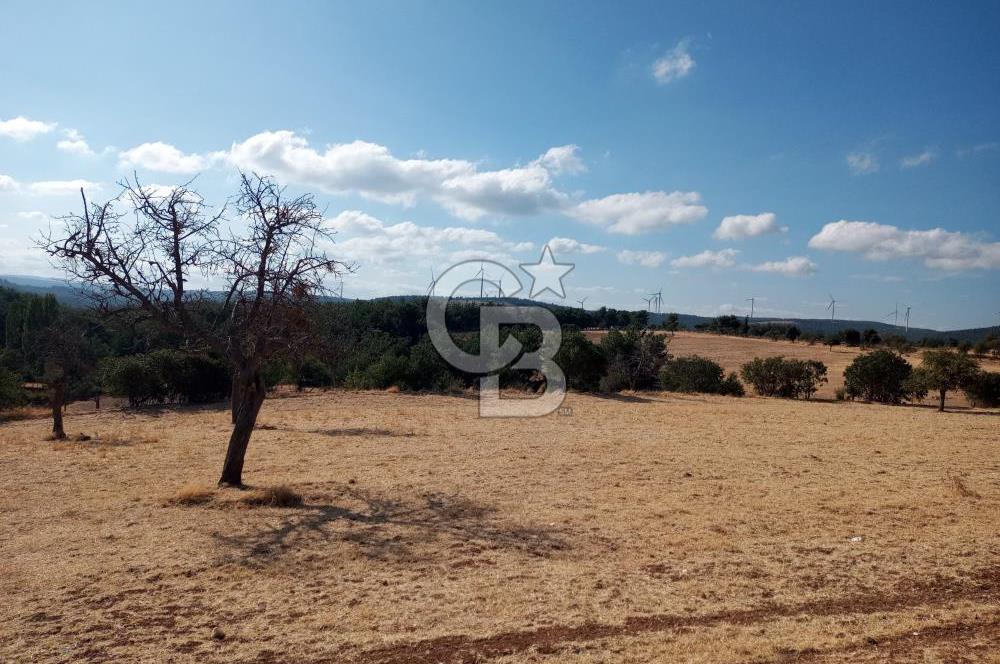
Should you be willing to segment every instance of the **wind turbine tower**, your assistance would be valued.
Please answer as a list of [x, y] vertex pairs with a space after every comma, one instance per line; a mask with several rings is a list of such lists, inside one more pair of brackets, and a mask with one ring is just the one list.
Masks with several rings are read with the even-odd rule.
[[751, 307], [750, 318], [752, 321], [754, 317], [755, 305], [755, 296], [746, 299], [746, 301], [751, 302]]
[[827, 310], [831, 310], [831, 321], [835, 320], [836, 303], [836, 299], [829, 293], [830, 298], [830, 302], [828, 305]]
[[584, 298], [577, 300], [578, 303], [581, 309], [584, 309], [584, 304], [586, 300], [589, 298], [585, 296]]
[[905, 333], [908, 333], [910, 318], [911, 306], [907, 305], [905, 311], [905, 316], [904, 318], [905, 322]]

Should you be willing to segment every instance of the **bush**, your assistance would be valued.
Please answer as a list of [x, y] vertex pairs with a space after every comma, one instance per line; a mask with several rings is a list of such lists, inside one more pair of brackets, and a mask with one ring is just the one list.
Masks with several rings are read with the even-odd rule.
[[922, 355], [922, 365], [914, 371], [907, 384], [915, 391], [921, 391], [925, 394], [929, 391], [938, 391], [939, 410], [944, 411], [947, 390], [964, 389], [980, 372], [978, 363], [966, 354], [945, 350], [927, 350]]
[[660, 373], [660, 383], [663, 390], [673, 392], [692, 392], [740, 396], [744, 393], [742, 385], [734, 373], [723, 379], [724, 373], [722, 367], [711, 359], [695, 356], [668, 359]]
[[858, 355], [844, 372], [845, 382], [844, 388], [846, 397], [884, 403], [898, 403], [911, 397], [907, 390], [910, 385], [909, 381], [913, 368], [904, 358], [890, 350], [877, 350], [869, 353]]
[[227, 367], [218, 359], [202, 354], [170, 350], [160, 350], [149, 354], [120, 357], [106, 361], [101, 371], [101, 382], [106, 392], [114, 396], [126, 397], [133, 408], [169, 401], [191, 403], [206, 403], [223, 400], [228, 396], [231, 388], [231, 378]]
[[774, 396], [784, 398], [810, 398], [815, 392], [820, 384], [826, 382], [827, 367], [822, 362], [811, 360], [786, 359], [780, 356], [765, 358], [756, 358], [741, 367], [741, 377], [753, 387], [756, 392], [763, 396]]
[[598, 346], [587, 339], [581, 332], [573, 330], [565, 333], [559, 350], [554, 359], [556, 363], [566, 375], [567, 385], [570, 389], [581, 391], [593, 391], [599, 388], [601, 378], [606, 369], [606, 361]]
[[666, 345], [663, 335], [656, 335], [646, 330], [639, 330], [631, 326], [625, 331], [611, 330], [601, 341], [600, 347], [607, 366], [607, 374], [600, 379], [599, 387], [600, 391], [613, 392], [624, 390], [643, 390], [656, 388], [659, 371], [667, 358]]
[[985, 371], [981, 371], [968, 380], [963, 389], [971, 405], [978, 407], [1000, 407], [1000, 373]]
[[17, 376], [12, 372], [0, 366], [0, 408], [7, 408], [22, 405], [25, 399], [25, 396], [22, 390]]
[[331, 387], [334, 383], [334, 378], [331, 370], [324, 362], [315, 357], [307, 356], [297, 367], [295, 381], [296, 386], [298, 389], [322, 387]]

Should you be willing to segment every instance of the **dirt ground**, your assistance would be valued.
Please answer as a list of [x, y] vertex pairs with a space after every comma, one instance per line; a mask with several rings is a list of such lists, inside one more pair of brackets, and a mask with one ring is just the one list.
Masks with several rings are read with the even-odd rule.
[[[257, 487], [286, 484], [305, 497], [301, 507], [246, 507], [238, 490], [213, 491], [228, 432], [227, 411], [220, 407], [70, 415], [67, 429], [96, 437], [80, 444], [44, 442], [48, 421], [32, 420], [0, 424], [0, 662], [517, 663], [1000, 661], [1000, 411], [937, 412], [931, 408], [682, 395], [568, 396], [568, 413], [537, 419], [479, 419], [475, 399], [338, 391], [267, 400], [248, 455], [246, 481]], [[173, 502], [183, 494], [195, 504]]]

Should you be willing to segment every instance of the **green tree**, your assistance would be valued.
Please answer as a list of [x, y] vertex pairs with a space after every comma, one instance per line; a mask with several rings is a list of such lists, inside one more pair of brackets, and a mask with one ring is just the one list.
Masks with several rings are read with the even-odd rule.
[[887, 350], [875, 350], [875, 351], [857, 356], [844, 372], [845, 382], [845, 394], [849, 397], [884, 403], [898, 403], [912, 395], [908, 390], [908, 382], [913, 370], [909, 362], [895, 352]]
[[939, 411], [944, 411], [947, 391], [963, 388], [973, 380], [979, 371], [979, 363], [966, 354], [945, 350], [927, 350], [922, 355], [922, 365], [914, 371], [912, 385], [922, 387], [929, 391], [936, 391], [939, 396]]

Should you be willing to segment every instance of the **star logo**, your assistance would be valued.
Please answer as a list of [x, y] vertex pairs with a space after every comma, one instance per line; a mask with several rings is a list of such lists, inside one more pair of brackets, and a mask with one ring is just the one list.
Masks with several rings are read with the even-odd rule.
[[519, 267], [533, 277], [529, 297], [533, 298], [547, 290], [560, 298], [565, 298], [565, 293], [562, 282], [563, 277], [573, 270], [575, 265], [571, 263], [557, 263], [547, 243], [543, 248], [540, 258], [537, 263], [522, 263]]

